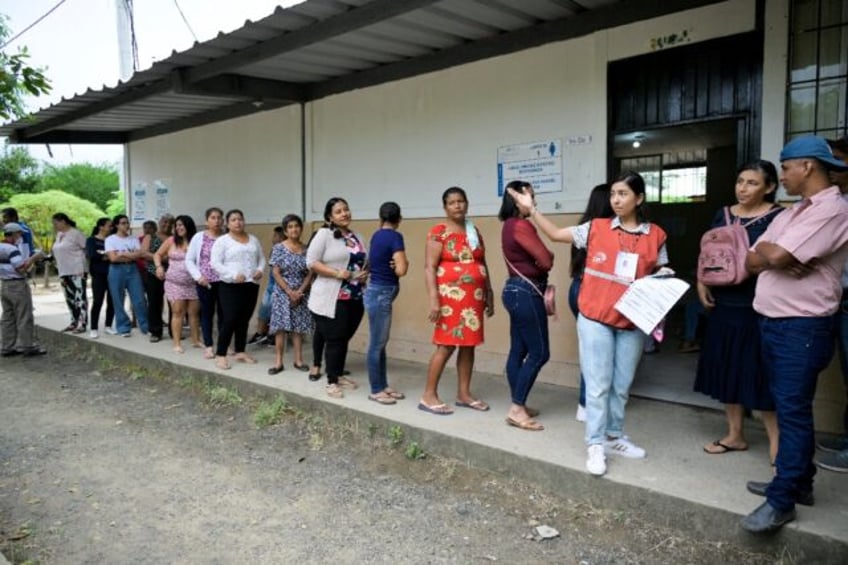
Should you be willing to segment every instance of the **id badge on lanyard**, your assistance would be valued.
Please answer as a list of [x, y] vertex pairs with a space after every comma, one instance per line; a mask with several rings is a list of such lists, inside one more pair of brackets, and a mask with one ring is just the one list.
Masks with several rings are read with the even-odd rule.
[[639, 257], [638, 253], [632, 253], [623, 251], [619, 251], [616, 256], [615, 269], [615, 276], [621, 279], [633, 282], [636, 276]]

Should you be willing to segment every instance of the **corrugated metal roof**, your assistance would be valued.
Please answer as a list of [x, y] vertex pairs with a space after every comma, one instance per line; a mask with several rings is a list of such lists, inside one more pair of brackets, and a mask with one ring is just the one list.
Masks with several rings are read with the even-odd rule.
[[[671, 3], [624, 0], [410, 0], [310, 0], [286, 9], [278, 7], [271, 15], [177, 53], [111, 87], [87, 91], [37, 112], [31, 118], [0, 126], [0, 133], [18, 142], [123, 142], [290, 104], [312, 100], [327, 95], [508, 52], [563, 38], [592, 32], [608, 24], [597, 21], [608, 17], [609, 25], [618, 25], [647, 15], [670, 12], [719, 0], [679, 0]], [[582, 28], [581, 17], [590, 20]]]

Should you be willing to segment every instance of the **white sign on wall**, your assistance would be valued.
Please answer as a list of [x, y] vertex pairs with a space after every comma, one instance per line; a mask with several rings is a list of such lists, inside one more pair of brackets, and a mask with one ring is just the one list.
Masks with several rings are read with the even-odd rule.
[[498, 179], [498, 195], [503, 196], [505, 185], [514, 180], [520, 180], [528, 182], [532, 185], [536, 193], [546, 193], [559, 192], [563, 191], [562, 170], [562, 139], [557, 139], [498, 147], [497, 159]]
[[155, 213], [154, 218], [157, 219], [163, 215], [170, 212], [170, 180], [158, 180], [153, 182], [155, 193]]
[[132, 187], [131, 194], [131, 213], [130, 217], [132, 225], [139, 225], [148, 219], [148, 198], [149, 188], [147, 183], [138, 183]]

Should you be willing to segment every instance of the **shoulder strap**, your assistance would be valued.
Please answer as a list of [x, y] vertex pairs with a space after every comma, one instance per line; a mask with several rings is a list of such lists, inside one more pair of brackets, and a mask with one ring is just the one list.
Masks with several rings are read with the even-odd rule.
[[725, 224], [727, 226], [731, 225], [730, 212], [730, 207], [726, 205], [723, 209], [724, 212]]
[[513, 271], [525, 281], [530, 284], [539, 295], [544, 298], [544, 295], [533, 282], [519, 271], [515, 267], [504, 254], [504, 259], [508, 265]]
[[782, 207], [778, 206], [774, 206], [768, 210], [764, 213], [757, 216], [742, 224], [744, 228], [745, 227], [769, 215], [778, 210], [782, 210]]

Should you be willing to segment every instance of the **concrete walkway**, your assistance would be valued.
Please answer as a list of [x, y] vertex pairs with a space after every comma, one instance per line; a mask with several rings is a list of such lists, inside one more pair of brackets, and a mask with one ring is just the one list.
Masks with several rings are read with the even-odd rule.
[[[503, 377], [477, 373], [472, 384], [475, 395], [491, 404], [491, 411], [484, 413], [458, 407], [452, 416], [437, 416], [415, 409], [423, 386], [426, 367], [421, 364], [390, 360], [390, 383], [409, 397], [391, 407], [367, 400], [367, 376], [362, 355], [350, 354], [348, 367], [361, 387], [337, 401], [324, 394], [324, 382], [310, 383], [304, 373], [293, 369], [290, 354], [286, 360], [287, 370], [271, 378], [266, 371], [274, 362], [271, 348], [251, 349], [260, 362], [256, 365], [235, 364], [230, 372], [217, 370], [212, 361], [203, 359], [201, 350], [188, 348], [184, 355], [173, 354], [169, 339], [153, 345], [136, 331], [131, 339], [105, 335], [98, 339], [58, 333], [67, 323], [67, 315], [61, 295], [37, 296], [36, 315], [41, 340], [56, 354], [64, 348], [92, 350], [128, 363], [211, 377], [246, 391], [250, 387], [283, 392], [293, 404], [339, 419], [380, 425], [402, 425], [408, 438], [419, 442], [424, 451], [457, 458], [471, 465], [529, 481], [568, 498], [634, 513], [638, 518], [695, 532], [710, 540], [738, 543], [759, 551], [783, 551], [797, 563], [848, 563], [848, 476], [819, 471], [815, 484], [816, 506], [798, 506], [798, 519], [775, 536], [763, 537], [748, 535], [738, 525], [739, 520], [763, 501], [745, 490], [746, 480], [768, 480], [771, 472], [765, 435], [760, 424], [749, 422], [749, 451], [722, 455], [706, 455], [700, 446], [723, 435], [725, 428], [722, 412], [634, 398], [628, 404], [626, 432], [649, 453], [644, 461], [609, 457], [607, 475], [599, 480], [586, 474], [582, 424], [575, 421], [576, 390], [547, 385], [536, 385], [529, 404], [539, 409], [546, 431], [534, 433], [508, 427], [504, 421], [510, 398]], [[457, 379], [452, 368], [445, 373], [440, 391], [444, 401], [452, 401]]]

